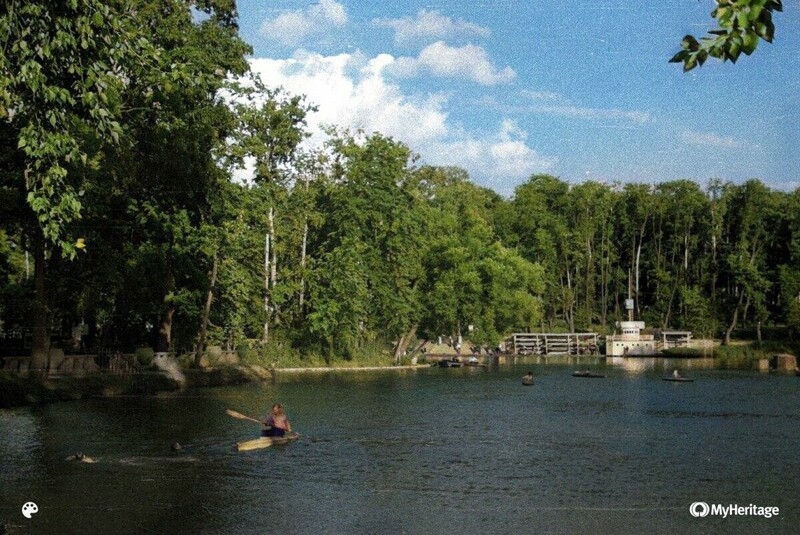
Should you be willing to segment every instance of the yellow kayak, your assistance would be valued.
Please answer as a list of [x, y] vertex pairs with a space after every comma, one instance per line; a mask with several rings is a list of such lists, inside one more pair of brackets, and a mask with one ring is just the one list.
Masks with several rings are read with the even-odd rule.
[[297, 439], [301, 436], [297, 433], [292, 432], [282, 437], [262, 437], [238, 443], [237, 443], [235, 447], [237, 451], [248, 451], [270, 447], [275, 444], [285, 444]]

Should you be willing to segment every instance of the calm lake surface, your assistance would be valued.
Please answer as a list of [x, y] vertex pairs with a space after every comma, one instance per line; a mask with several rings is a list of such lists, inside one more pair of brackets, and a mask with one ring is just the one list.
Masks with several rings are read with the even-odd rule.
[[[484, 369], [426, 369], [418, 371], [358, 372], [287, 376], [274, 384], [196, 390], [173, 395], [90, 400], [0, 412], [0, 517], [23, 533], [792, 533], [800, 526], [800, 378], [735, 371], [692, 370], [693, 383], [662, 382], [663, 369], [628, 370], [601, 366], [605, 379], [571, 378], [572, 367], [531, 364]], [[258, 425], [226, 416], [226, 407], [261, 418], [275, 399], [284, 404], [296, 429], [306, 436], [293, 444], [249, 452], [235, 453], [231, 444], [257, 436]], [[691, 517], [688, 506], [696, 502], [780, 507], [778, 517]], [[68, 462], [64, 458], [79, 451], [96, 458], [96, 464]], [[29, 521], [21, 515], [21, 506], [28, 501], [36, 502], [40, 511]], [[529, 368], [537, 375], [534, 387], [521, 386], [520, 378]], [[169, 445], [177, 440], [186, 448], [174, 455]]]

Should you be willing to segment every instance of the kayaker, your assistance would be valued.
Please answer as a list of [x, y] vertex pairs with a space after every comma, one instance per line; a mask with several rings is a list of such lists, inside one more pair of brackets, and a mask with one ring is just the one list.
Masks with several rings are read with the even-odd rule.
[[275, 403], [270, 414], [263, 423], [264, 423], [265, 427], [262, 431], [262, 436], [275, 437], [283, 437], [287, 432], [291, 432], [291, 426], [289, 420], [280, 403]]
[[680, 378], [680, 377], [679, 373], [677, 369], [674, 369], [672, 374], [675, 379]]

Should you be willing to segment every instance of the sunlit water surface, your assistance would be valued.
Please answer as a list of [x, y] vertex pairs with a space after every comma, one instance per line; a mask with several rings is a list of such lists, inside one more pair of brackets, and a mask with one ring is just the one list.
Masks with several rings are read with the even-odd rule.
[[[800, 378], [715, 370], [693, 370], [694, 383], [677, 384], [661, 381], [662, 369], [635, 371], [606, 367], [606, 379], [575, 379], [565, 366], [524, 365], [486, 369], [451, 369], [293, 376], [271, 384], [196, 390], [172, 395], [99, 399], [0, 412], [0, 517], [13, 528], [32, 533], [612, 533], [791, 533], [800, 525]], [[294, 443], [251, 452], [235, 453], [231, 444], [258, 435], [258, 425], [226, 416], [225, 408], [260, 417], [276, 399], [283, 403], [302, 439]], [[697, 501], [780, 507], [778, 517], [693, 518], [688, 505]], [[20, 513], [26, 501], [37, 502], [40, 511], [27, 521]], [[94, 464], [70, 462], [64, 459], [79, 451], [96, 459]], [[519, 378], [530, 368], [537, 376], [534, 387], [523, 386]], [[177, 440], [185, 449], [173, 454], [169, 445]]]

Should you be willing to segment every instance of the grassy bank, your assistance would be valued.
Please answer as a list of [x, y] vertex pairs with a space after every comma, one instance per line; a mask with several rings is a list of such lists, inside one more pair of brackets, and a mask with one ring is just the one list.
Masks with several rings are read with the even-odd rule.
[[714, 357], [717, 362], [717, 366], [724, 369], [752, 369], [753, 363], [761, 359], [768, 359], [777, 354], [783, 353], [796, 354], [797, 348], [783, 342], [770, 341], [762, 342], [753, 341], [751, 342], [738, 342], [727, 346], [723, 345], [714, 348]]
[[[189, 367], [190, 359], [182, 363], [181, 372], [185, 378], [185, 384], [181, 384], [167, 374], [153, 370], [125, 376], [97, 373], [80, 376], [47, 379], [43, 381], [31, 376], [0, 372], [0, 408], [4, 408], [76, 400], [99, 396], [136, 395], [150, 395], [165, 391], [174, 391], [184, 387], [211, 387], [272, 380], [271, 368], [341, 368], [386, 367], [392, 365], [391, 355], [385, 351], [365, 351], [348, 359], [336, 358], [329, 363], [320, 355], [309, 355], [287, 350], [277, 351], [270, 347], [270, 351], [251, 351], [239, 355], [242, 363], [238, 365], [220, 365], [199, 369]], [[410, 359], [404, 359], [404, 364], [408, 363]]]
[[[241, 346], [237, 351], [242, 364], [260, 366], [264, 368], [311, 368], [328, 367], [345, 368], [393, 366], [393, 357], [389, 344], [378, 341], [373, 341], [365, 344], [345, 357], [336, 355], [326, 359], [323, 353], [318, 351], [301, 351], [292, 347], [287, 343], [276, 342], [263, 347], [256, 343], [249, 346]], [[400, 364], [409, 364], [411, 359], [405, 357]]]

